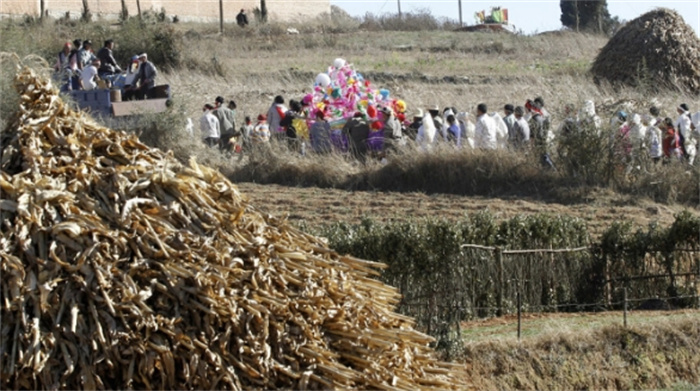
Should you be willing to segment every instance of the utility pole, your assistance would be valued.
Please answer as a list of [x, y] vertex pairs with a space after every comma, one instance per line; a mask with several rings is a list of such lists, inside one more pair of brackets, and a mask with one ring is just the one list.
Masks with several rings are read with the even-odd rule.
[[402, 18], [401, 5], [401, 1], [399, 0], [397, 0], [398, 6], [398, 14], [400, 20]]
[[459, 10], [459, 22], [461, 28], [463, 25], [462, 7], [462, 1], [460, 0], [458, 0]]
[[224, 30], [224, 19], [223, 4], [223, 0], [219, 0], [220, 16], [220, 33], [223, 34]]

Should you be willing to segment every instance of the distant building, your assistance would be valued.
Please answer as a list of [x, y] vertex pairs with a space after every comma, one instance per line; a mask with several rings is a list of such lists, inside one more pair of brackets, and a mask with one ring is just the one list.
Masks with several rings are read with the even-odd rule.
[[[142, 12], [149, 10], [160, 12], [163, 8], [168, 16], [176, 16], [182, 21], [190, 21], [213, 22], [219, 20], [219, 0], [200, 0], [196, 1], [176, 0], [139, 0]], [[314, 18], [324, 13], [330, 13], [330, 0], [297, 1], [283, 0], [266, 0], [266, 5], [268, 12], [268, 21], [296, 21]], [[40, 12], [40, 0], [0, 0], [0, 16], [20, 16], [25, 15], [38, 16]], [[75, 19], [81, 15], [83, 7], [83, 0], [44, 0], [44, 6], [47, 13], [51, 16], [56, 18], [65, 16], [67, 12]], [[245, 9], [251, 23], [254, 18], [254, 9], [260, 8], [260, 1], [254, 0], [223, 0], [224, 17], [227, 22], [235, 22], [235, 18], [241, 9]], [[101, 16], [107, 18], [115, 18], [120, 14], [122, 7], [122, 0], [87, 0], [90, 12], [95, 16]], [[124, 0], [129, 14], [133, 16], [137, 14], [137, 0]]]

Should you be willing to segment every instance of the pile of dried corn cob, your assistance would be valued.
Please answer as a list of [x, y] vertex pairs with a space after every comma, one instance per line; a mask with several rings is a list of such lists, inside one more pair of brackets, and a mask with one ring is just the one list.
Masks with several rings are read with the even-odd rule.
[[438, 361], [427, 345], [431, 338], [413, 329], [412, 320], [392, 311], [400, 296], [397, 290], [372, 278], [383, 265], [336, 254], [323, 241], [291, 227], [286, 222], [260, 213], [244, 201], [234, 186], [218, 172], [192, 162], [185, 168], [168, 154], [141, 144], [135, 136], [103, 128], [65, 105], [50, 84], [25, 67], [14, 81], [22, 99], [19, 111], [5, 132], [1, 160], [0, 236], [2, 337], [0, 348], [2, 388], [63, 389], [129, 388], [202, 389], [319, 389], [352, 388], [417, 390], [459, 388], [457, 370], [454, 365]]

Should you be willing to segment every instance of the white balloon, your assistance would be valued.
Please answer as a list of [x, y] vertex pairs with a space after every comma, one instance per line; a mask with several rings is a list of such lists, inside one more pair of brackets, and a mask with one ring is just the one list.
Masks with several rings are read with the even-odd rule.
[[333, 66], [337, 69], [341, 68], [346, 65], [346, 61], [342, 58], [336, 58], [333, 63]]
[[319, 73], [321, 74], [318, 74], [315, 80], [315, 83], [325, 88], [329, 86], [331, 82], [330, 76], [328, 74], [324, 73]]

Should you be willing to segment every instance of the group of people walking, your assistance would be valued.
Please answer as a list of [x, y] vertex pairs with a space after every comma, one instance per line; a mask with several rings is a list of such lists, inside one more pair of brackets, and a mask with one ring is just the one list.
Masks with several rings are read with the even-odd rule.
[[282, 96], [277, 95], [266, 113], [258, 115], [255, 125], [246, 116], [246, 124], [237, 129], [233, 120], [236, 104], [232, 101], [224, 108], [222, 97], [218, 97], [214, 105], [205, 106], [201, 124], [202, 138], [207, 145], [242, 152], [274, 142], [286, 144], [291, 150], [305, 154], [308, 149], [314, 153], [346, 152], [363, 163], [369, 158], [383, 159], [388, 151], [413, 142], [422, 150], [430, 151], [439, 143], [456, 147], [486, 150], [506, 149], [536, 154], [544, 167], [555, 168], [555, 155], [560, 157], [565, 153], [560, 145], [575, 135], [587, 132], [600, 136], [609, 131], [610, 141], [624, 163], [644, 157], [656, 162], [684, 161], [694, 164], [700, 132], [700, 112], [693, 114], [685, 103], [678, 106], [676, 119], [662, 116], [659, 107], [652, 107], [648, 113], [628, 113], [622, 110], [616, 112], [607, 128], [596, 113], [595, 102], [588, 100], [578, 109], [571, 103], [563, 108], [564, 116], [554, 128], [552, 117], [541, 97], [526, 100], [523, 105], [505, 104], [501, 112], [491, 112], [485, 103], [478, 104], [473, 114], [459, 111], [454, 107], [440, 108], [436, 106], [416, 110], [411, 119], [400, 120], [390, 107], [380, 107], [375, 117], [370, 118], [364, 113], [359, 112], [341, 123], [329, 123], [324, 112], [319, 110], [312, 111], [305, 100], [290, 100], [288, 108]]

